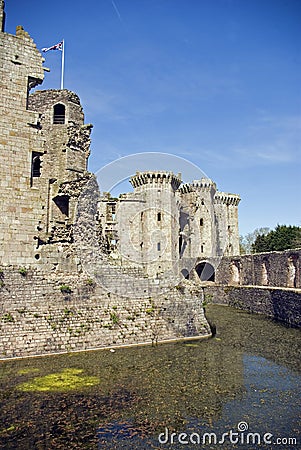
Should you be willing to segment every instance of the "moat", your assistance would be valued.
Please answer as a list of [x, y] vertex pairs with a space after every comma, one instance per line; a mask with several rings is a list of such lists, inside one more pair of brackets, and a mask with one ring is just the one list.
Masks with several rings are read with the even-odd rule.
[[[206, 315], [217, 331], [213, 338], [152, 346], [135, 347], [46, 357], [0, 362], [1, 399], [0, 448], [20, 450], [31, 449], [122, 449], [175, 448], [242, 449], [275, 448], [276, 439], [281, 438], [283, 443], [276, 448], [293, 449], [300, 448], [300, 420], [301, 374], [300, 360], [301, 334], [299, 330], [276, 323], [262, 316], [249, 314], [227, 307], [210, 305], [206, 309]], [[243, 442], [248, 433], [256, 433], [255, 444]], [[229, 435], [225, 436], [223, 444], [218, 442], [222, 440], [222, 436], [231, 430], [236, 433], [229, 442]], [[202, 438], [207, 433], [214, 433], [206, 441], [203, 445]], [[265, 435], [268, 443], [262, 443]], [[215, 434], [218, 443], [213, 443]]]

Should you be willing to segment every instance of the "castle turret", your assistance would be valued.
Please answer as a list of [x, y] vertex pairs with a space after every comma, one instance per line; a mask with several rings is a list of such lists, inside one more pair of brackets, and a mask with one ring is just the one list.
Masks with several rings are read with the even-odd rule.
[[134, 190], [134, 194], [129, 194], [125, 197], [121, 197], [117, 211], [117, 217], [119, 233], [119, 249], [121, 254], [133, 262], [143, 265], [146, 269], [148, 274], [154, 276], [172, 268], [178, 257], [178, 209], [176, 192], [181, 183], [181, 174], [176, 175], [171, 172], [157, 171], [159, 172], [137, 172], [130, 180]]
[[181, 176], [180, 172], [177, 176], [171, 172], [159, 171], [141, 172], [137, 171], [135, 175], [130, 178], [130, 181], [136, 192], [140, 192], [145, 189], [145, 187], [149, 188], [170, 190], [174, 192], [178, 189], [181, 183]]
[[181, 194], [182, 201], [181, 216], [180, 220], [181, 224], [181, 248], [182, 246], [181, 256], [196, 258], [201, 256], [208, 257], [215, 256], [216, 250], [216, 235], [213, 206], [213, 201], [216, 191], [216, 184], [208, 178], [203, 178], [200, 180], [196, 180], [181, 187]]
[[240, 201], [240, 196], [236, 194], [232, 194], [221, 192], [217, 192], [214, 198], [214, 207], [216, 224], [217, 234], [217, 239], [218, 255], [239, 255], [240, 252], [239, 245], [238, 210], [238, 205]]

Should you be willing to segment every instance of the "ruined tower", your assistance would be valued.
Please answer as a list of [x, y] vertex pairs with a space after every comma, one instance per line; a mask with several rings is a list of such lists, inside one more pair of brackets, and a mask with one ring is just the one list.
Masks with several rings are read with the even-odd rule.
[[[90, 247], [88, 232], [76, 233], [75, 229], [83, 230], [83, 222], [89, 221], [95, 244], [91, 252], [95, 258], [103, 261], [104, 251], [110, 256], [106, 261], [145, 270], [145, 275], [155, 278], [188, 272], [193, 268], [193, 262], [221, 256], [239, 254], [238, 213], [239, 195], [218, 192], [215, 184], [211, 179], [204, 178], [182, 186], [181, 175], [166, 171], [154, 171], [138, 172], [129, 179], [134, 191], [113, 199], [107, 194], [101, 199], [94, 176], [87, 171], [87, 162], [90, 151], [90, 136], [92, 125], [84, 123], [84, 116], [79, 97], [69, 90], [47, 90], [30, 93], [31, 89], [42, 83], [44, 76], [43, 58], [29, 35], [21, 26], [17, 27], [16, 36], [4, 32], [4, 1], [0, 1], [1, 37], [1, 103], [0, 120], [1, 136], [0, 197], [2, 214], [0, 220], [0, 264], [25, 265], [34, 265], [47, 270], [73, 272], [81, 268], [81, 250], [78, 244], [81, 239], [85, 241], [85, 246]], [[82, 218], [78, 229], [78, 204], [82, 205], [86, 215], [85, 204], [93, 204], [88, 219]], [[83, 199], [82, 194], [88, 181], [93, 181], [89, 188]]]
[[1, 202], [0, 247], [0, 259], [2, 264], [26, 265], [31, 264], [57, 264], [62, 259], [62, 266], [66, 266], [64, 260], [69, 262], [72, 251], [72, 225], [74, 218], [76, 202], [81, 184], [90, 176], [86, 172], [89, 150], [91, 125], [84, 125], [84, 117], [78, 96], [67, 90], [53, 91], [40, 91], [30, 94], [31, 89], [42, 83], [44, 76], [43, 59], [33, 40], [21, 26], [17, 26], [16, 35], [7, 34], [4, 30], [4, 2], [1, 0], [1, 52], [1, 100], [0, 123], [1, 132], [0, 153], [0, 198]]

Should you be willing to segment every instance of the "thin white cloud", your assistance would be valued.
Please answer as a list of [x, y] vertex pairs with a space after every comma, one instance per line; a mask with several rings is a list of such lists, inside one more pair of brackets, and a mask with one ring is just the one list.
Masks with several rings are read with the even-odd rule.
[[242, 166], [247, 165], [264, 165], [269, 164], [292, 163], [300, 161], [301, 147], [301, 116], [295, 115], [278, 116], [271, 114], [266, 111], [259, 111], [253, 123], [248, 126], [245, 138], [247, 142], [242, 142], [239, 146], [235, 145], [232, 150], [228, 153], [231, 158], [232, 155], [234, 165]]

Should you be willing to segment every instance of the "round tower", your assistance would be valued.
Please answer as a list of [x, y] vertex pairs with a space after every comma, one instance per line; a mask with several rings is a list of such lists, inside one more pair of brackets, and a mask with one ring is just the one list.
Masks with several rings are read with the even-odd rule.
[[[180, 224], [181, 222], [181, 237], [182, 243], [181, 245], [182, 249], [181, 256], [194, 258], [199, 257], [211, 257], [216, 255], [216, 235], [213, 204], [216, 191], [216, 185], [210, 178], [203, 178], [200, 180], [196, 180], [189, 184], [186, 184], [181, 187], [182, 206]], [[189, 234], [189, 240], [184, 238]]]
[[[160, 274], [172, 269], [178, 257], [178, 245], [179, 215], [176, 192], [181, 183], [181, 174], [176, 175], [171, 172], [158, 171], [154, 172], [138, 172], [129, 180], [134, 188], [134, 192], [131, 197], [121, 203], [120, 207], [118, 220], [123, 231], [121, 237], [120, 246], [121, 254], [132, 261], [143, 265], [150, 276], [159, 276]], [[131, 207], [134, 201], [136, 207]], [[128, 229], [128, 234], [123, 232]]]

